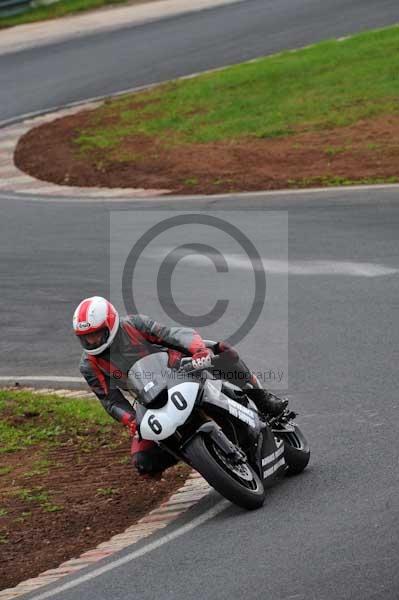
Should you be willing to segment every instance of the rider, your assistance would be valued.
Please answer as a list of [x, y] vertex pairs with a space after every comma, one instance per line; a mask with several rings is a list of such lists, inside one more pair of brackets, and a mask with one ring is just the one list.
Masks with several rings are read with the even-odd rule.
[[[192, 356], [193, 368], [210, 368], [213, 351], [207, 347], [199, 334], [193, 329], [182, 327], [166, 327], [144, 315], [131, 315], [121, 318], [113, 305], [104, 298], [96, 296], [84, 300], [78, 305], [73, 317], [73, 328], [84, 349], [80, 364], [80, 370], [92, 390], [99, 399], [106, 410], [113, 418], [127, 426], [133, 438], [131, 447], [132, 461], [141, 474], [155, 474], [176, 463], [175, 459], [153, 442], [141, 439], [136, 430], [136, 412], [120, 390], [127, 390], [127, 374], [132, 365], [143, 356], [166, 349], [169, 356], [168, 367], [177, 368], [183, 356]], [[220, 370], [221, 376], [242, 388], [255, 403], [260, 411], [276, 417], [283, 411], [287, 403], [277, 398], [263, 389], [255, 375], [251, 373], [232, 347], [223, 342], [219, 342], [212, 348], [219, 357], [212, 366]]]

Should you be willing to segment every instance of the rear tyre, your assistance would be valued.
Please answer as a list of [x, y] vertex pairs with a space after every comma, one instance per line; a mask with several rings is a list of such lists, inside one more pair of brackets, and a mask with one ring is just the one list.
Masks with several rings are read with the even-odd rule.
[[294, 425], [295, 430], [294, 432], [278, 433], [279, 437], [284, 441], [284, 455], [285, 461], [288, 467], [286, 471], [286, 475], [296, 475], [302, 472], [308, 464], [310, 459], [310, 450], [309, 445], [304, 435], [297, 425]]
[[196, 435], [185, 449], [185, 455], [190, 463], [208, 482], [211, 486], [223, 496], [240, 507], [250, 510], [259, 508], [263, 505], [265, 498], [265, 493], [263, 485], [259, 477], [249, 464], [234, 465], [215, 443], [210, 436]]

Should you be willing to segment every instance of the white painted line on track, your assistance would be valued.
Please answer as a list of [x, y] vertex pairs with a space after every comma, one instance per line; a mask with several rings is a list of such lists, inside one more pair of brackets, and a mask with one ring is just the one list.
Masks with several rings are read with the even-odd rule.
[[76, 587], [99, 576], [153, 551], [194, 529], [219, 514], [232, 504], [226, 500], [221, 500], [218, 504], [192, 520], [188, 523], [166, 535], [124, 556], [75, 579], [65, 584], [43, 593], [34, 596], [29, 600], [45, 600], [65, 591]]
[[84, 383], [84, 379], [82, 377], [64, 376], [56, 376], [52, 375], [46, 376], [47, 375], [39, 376], [29, 376], [12, 375], [8, 376], [0, 376], [0, 382], [4, 382], [15, 381], [19, 382], [28, 381], [40, 382], [41, 381], [61, 383]]
[[[288, 273], [294, 275], [343, 275], [355, 277], [376, 277], [393, 275], [399, 272], [397, 269], [383, 265], [370, 263], [359, 263], [348, 261], [322, 261], [317, 260], [313, 261], [297, 261], [288, 264]], [[269, 268], [266, 260], [265, 271]]]
[[[372, 263], [348, 261], [320, 260], [294, 261], [274, 260], [263, 258], [257, 266], [259, 270], [263, 269], [267, 274], [288, 275], [342, 275], [356, 277], [376, 277], [394, 275], [398, 273], [399, 269], [385, 265]], [[225, 260], [229, 268], [253, 271], [253, 266], [248, 259], [238, 255], [224, 253], [222, 258], [217, 256], [213, 256], [213, 261]], [[181, 264], [201, 266], [205, 266], [210, 264], [207, 256], [199, 255], [182, 255], [182, 259]], [[163, 247], [153, 252], [147, 252], [146, 256], [150, 258], [160, 259], [174, 248]]]

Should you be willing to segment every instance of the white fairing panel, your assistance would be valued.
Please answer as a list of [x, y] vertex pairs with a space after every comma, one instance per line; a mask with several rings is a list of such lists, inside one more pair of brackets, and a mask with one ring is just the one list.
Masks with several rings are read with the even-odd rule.
[[184, 382], [168, 390], [168, 401], [166, 405], [159, 409], [148, 409], [145, 414], [140, 424], [140, 433], [143, 439], [155, 441], [160, 441], [166, 439], [175, 433], [177, 428], [186, 422], [193, 409], [198, 392], [199, 384], [194, 382]]

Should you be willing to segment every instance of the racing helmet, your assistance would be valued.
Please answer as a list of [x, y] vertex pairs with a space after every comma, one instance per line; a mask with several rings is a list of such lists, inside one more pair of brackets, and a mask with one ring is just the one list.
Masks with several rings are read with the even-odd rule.
[[73, 327], [74, 331], [86, 353], [90, 355], [98, 355], [105, 351], [111, 344], [115, 337], [119, 327], [119, 316], [118, 312], [112, 304], [103, 297], [95, 296], [83, 300], [75, 310], [73, 318]]

